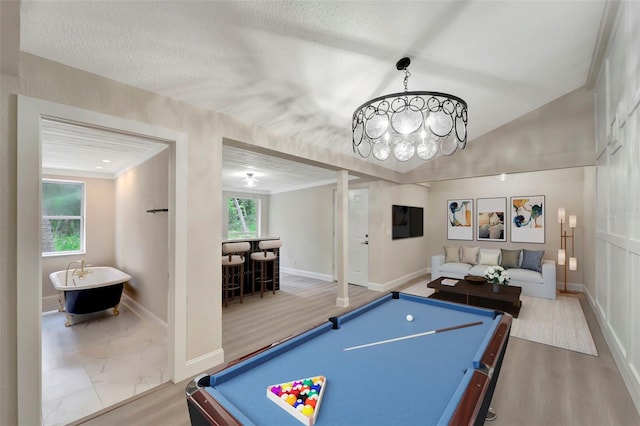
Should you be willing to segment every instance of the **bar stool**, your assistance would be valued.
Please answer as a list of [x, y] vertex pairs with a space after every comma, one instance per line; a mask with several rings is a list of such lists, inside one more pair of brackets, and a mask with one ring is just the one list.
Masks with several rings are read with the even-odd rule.
[[239, 289], [240, 297], [240, 303], [243, 303], [244, 276], [245, 253], [250, 250], [250, 242], [239, 242], [237, 243], [226, 243], [222, 245], [222, 249], [223, 255], [221, 259], [222, 264], [223, 284], [223, 294], [224, 306], [228, 307], [229, 291], [234, 292]]
[[[260, 241], [258, 245], [259, 251], [251, 253], [250, 257], [252, 261], [252, 292], [255, 292], [255, 284], [257, 281], [260, 283], [261, 297], [263, 297], [266, 283], [271, 282], [273, 294], [275, 294], [276, 286], [276, 271], [275, 262], [278, 257], [279, 248], [280, 248], [282, 244], [281, 240], [266, 240], [264, 241]], [[267, 267], [270, 262], [272, 265], [272, 270], [273, 274], [271, 278], [266, 278]], [[256, 262], [260, 264], [260, 277], [255, 278], [256, 268]]]

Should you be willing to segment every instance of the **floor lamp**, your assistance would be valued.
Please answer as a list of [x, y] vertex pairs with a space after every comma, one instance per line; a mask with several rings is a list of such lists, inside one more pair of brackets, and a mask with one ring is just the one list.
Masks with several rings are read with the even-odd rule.
[[574, 253], [574, 231], [577, 225], [577, 219], [576, 215], [569, 215], [569, 226], [571, 229], [571, 235], [567, 235], [567, 230], [563, 230], [563, 226], [565, 222], [566, 214], [564, 208], [558, 208], [558, 221], [560, 224], [560, 248], [558, 251], [558, 264], [564, 266], [564, 288], [559, 292], [564, 293], [576, 293], [576, 292], [567, 290], [567, 264], [566, 260], [567, 256], [567, 240], [571, 239], [571, 255], [569, 258], [568, 266], [569, 270], [577, 270], [577, 259]]

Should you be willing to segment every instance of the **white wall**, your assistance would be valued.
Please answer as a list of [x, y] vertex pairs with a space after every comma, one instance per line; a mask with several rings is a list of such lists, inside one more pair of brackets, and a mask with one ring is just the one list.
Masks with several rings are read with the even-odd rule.
[[[499, 180], [497, 176], [453, 180], [433, 183], [429, 191], [429, 208], [427, 224], [429, 249], [428, 256], [444, 253], [443, 246], [460, 246], [513, 249], [522, 248], [533, 250], [545, 250], [544, 259], [557, 260], [557, 251], [560, 245], [560, 227], [557, 221], [557, 211], [559, 207], [565, 207], [567, 214], [577, 214], [578, 224], [575, 233], [575, 255], [578, 260], [578, 271], [568, 271], [567, 279], [568, 287], [579, 291], [585, 280], [585, 266], [593, 263], [593, 258], [586, 258], [584, 249], [585, 235], [584, 230], [594, 226], [589, 214], [585, 216], [583, 209], [584, 192], [584, 167], [566, 169], [512, 174], [504, 181]], [[510, 215], [505, 218], [506, 242], [477, 241], [477, 230], [474, 229], [474, 241], [447, 240], [447, 200], [465, 198], [474, 199], [474, 208], [476, 198], [507, 197], [507, 209], [509, 209], [509, 197], [545, 195], [545, 203], [543, 209], [545, 216], [545, 243], [512, 243], [510, 233]], [[557, 268], [557, 282], [564, 282], [563, 268]]]
[[168, 236], [169, 226], [167, 212], [147, 213], [149, 209], [165, 209], [169, 207], [169, 164], [170, 148], [165, 150], [117, 178], [115, 184], [115, 215], [116, 219], [115, 234], [115, 252], [116, 266], [133, 277], [125, 287], [125, 293], [132, 299], [163, 322], [167, 323], [169, 245]]
[[596, 112], [596, 153], [597, 157], [596, 180], [596, 204], [595, 255], [597, 259], [595, 281], [587, 286], [589, 299], [593, 306], [605, 337], [637, 408], [640, 413], [640, 168], [640, 50], [640, 2], [622, 1], [620, 6], [614, 31], [597, 83], [595, 96]]
[[275, 194], [270, 195], [269, 206], [269, 229], [272, 236], [279, 236], [283, 244], [280, 250], [280, 267], [297, 271], [297, 273], [328, 279], [333, 276], [334, 229], [334, 193], [336, 185], [329, 185]]
[[[397, 185], [384, 181], [379, 181], [369, 184], [369, 282], [376, 284], [378, 288], [385, 289], [426, 273], [429, 265], [427, 259], [427, 251], [429, 236], [426, 226], [429, 214], [428, 191], [426, 187], [412, 184], [404, 185]], [[392, 240], [392, 208], [394, 204], [424, 208], [424, 236], [411, 238]]]
[[85, 188], [86, 198], [85, 203], [86, 209], [85, 216], [86, 238], [85, 245], [86, 253], [82, 255], [73, 255], [42, 257], [42, 298], [53, 297], [55, 302], [53, 306], [43, 303], [43, 310], [58, 309], [55, 301], [57, 294], [49, 280], [49, 273], [66, 269], [69, 262], [84, 259], [93, 266], [116, 266], [114, 254], [115, 228], [114, 182], [110, 179], [83, 178], [70, 176], [50, 175], [45, 175], [44, 178], [60, 179], [85, 182]]

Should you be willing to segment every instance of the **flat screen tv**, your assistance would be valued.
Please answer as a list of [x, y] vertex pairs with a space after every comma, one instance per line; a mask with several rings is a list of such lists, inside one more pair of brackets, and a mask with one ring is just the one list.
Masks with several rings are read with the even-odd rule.
[[417, 237], [423, 236], [423, 208], [397, 205], [392, 205], [392, 239], [397, 239]]

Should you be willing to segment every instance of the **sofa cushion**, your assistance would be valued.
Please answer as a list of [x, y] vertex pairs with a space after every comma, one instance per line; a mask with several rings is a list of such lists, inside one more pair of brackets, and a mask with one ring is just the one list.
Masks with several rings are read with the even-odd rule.
[[490, 265], [483, 265], [480, 264], [473, 266], [468, 272], [469, 275], [478, 276], [485, 276], [487, 270]]
[[506, 268], [518, 268], [520, 263], [520, 258], [521, 250], [509, 250], [501, 249], [501, 260], [500, 265]]
[[544, 250], [531, 250], [523, 249], [522, 262], [520, 266], [523, 269], [528, 269], [533, 271], [542, 272], [542, 257], [544, 254]]
[[508, 270], [511, 281], [526, 282], [541, 284], [543, 283], [543, 278], [541, 274], [535, 271], [527, 269], [516, 268], [512, 268]]
[[475, 265], [477, 262], [479, 247], [464, 247], [463, 245], [462, 250], [462, 257], [461, 262], [463, 263], [467, 263], [471, 265]]
[[449, 263], [454, 262], [459, 263], [460, 261], [460, 248], [458, 247], [449, 247], [445, 246], [444, 248], [445, 252], [445, 263]]
[[492, 265], [494, 266], [499, 264], [500, 250], [494, 249], [480, 249], [479, 254], [478, 260], [478, 264], [485, 265]]
[[467, 275], [470, 268], [470, 265], [466, 263], [458, 263], [452, 262], [450, 263], [446, 263], [440, 266], [440, 270], [441, 274], [446, 276], [448, 274], [454, 274]]

